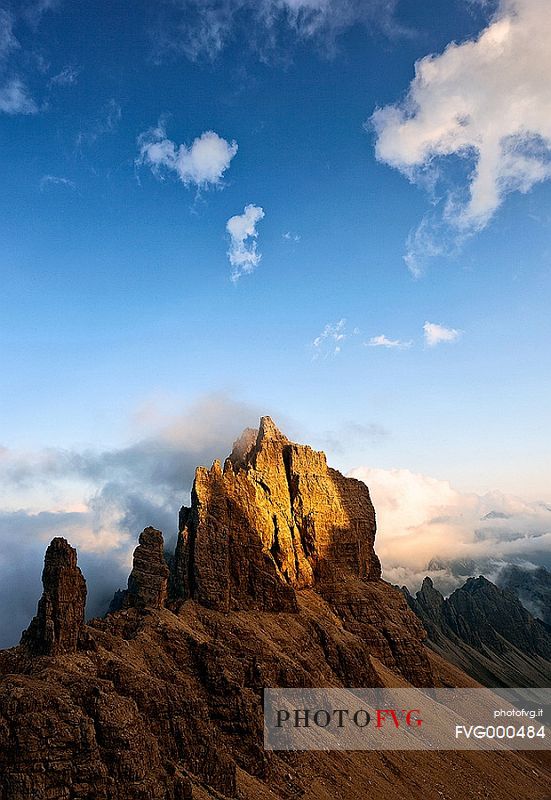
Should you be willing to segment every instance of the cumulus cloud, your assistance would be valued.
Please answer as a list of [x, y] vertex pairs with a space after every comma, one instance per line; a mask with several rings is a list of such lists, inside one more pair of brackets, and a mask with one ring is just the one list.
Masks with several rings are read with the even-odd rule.
[[516, 191], [524, 193], [551, 176], [551, 84], [548, 79], [551, 69], [551, 18], [548, 0], [500, 0], [497, 11], [488, 25], [477, 38], [458, 44], [452, 41], [441, 54], [426, 56], [415, 64], [415, 76], [403, 101], [376, 110], [371, 119], [376, 132], [376, 155], [378, 159], [401, 171], [411, 180], [434, 186], [443, 175], [444, 162], [449, 161], [457, 173], [455, 157], [463, 160], [467, 176], [464, 182], [450, 175], [439, 214], [425, 218], [418, 230], [411, 235], [406, 260], [414, 274], [421, 274], [426, 258], [440, 254], [486, 226], [509, 193]]
[[376, 548], [382, 562], [385, 579], [416, 591], [426, 575], [430, 575], [439, 589], [447, 594], [472, 575], [484, 574], [492, 580], [506, 564], [519, 564], [525, 566], [551, 566], [551, 504], [535, 503], [495, 491], [482, 495], [458, 492], [448, 482], [402, 469], [385, 470], [360, 467], [348, 473], [368, 484], [377, 515]]
[[199, 188], [220, 185], [223, 177], [238, 149], [236, 141], [229, 142], [213, 131], [206, 131], [194, 140], [190, 146], [183, 144], [178, 145], [167, 137], [165, 125], [161, 120], [157, 126], [140, 135], [138, 143], [140, 153], [136, 163], [148, 166], [156, 176], [162, 178], [168, 173], [173, 173], [186, 185], [194, 185]]
[[265, 213], [262, 207], [249, 204], [245, 206], [243, 214], [233, 216], [227, 221], [226, 229], [230, 237], [230, 246], [228, 252], [228, 257], [232, 268], [231, 279], [234, 283], [243, 275], [254, 271], [261, 259], [261, 255], [257, 249], [257, 239], [258, 233], [256, 227], [257, 223], [264, 218]]
[[371, 338], [366, 342], [366, 346], [373, 347], [382, 347], [390, 349], [409, 349], [413, 344], [413, 340], [404, 341], [388, 338], [386, 335], [382, 334]]
[[280, 56], [286, 47], [282, 34], [293, 35], [297, 41], [313, 41], [329, 54], [334, 52], [337, 38], [343, 31], [358, 23], [370, 28], [374, 26], [392, 34], [403, 32], [392, 16], [397, 0], [178, 0], [174, 5], [172, 15], [165, 15], [156, 34], [157, 56], [162, 57], [167, 53], [181, 53], [193, 61], [216, 58], [229, 42], [241, 34], [247, 45], [258, 52], [262, 58]]
[[148, 524], [163, 530], [169, 550], [174, 546], [179, 506], [189, 502], [189, 494], [196, 466], [227, 455], [234, 440], [245, 427], [257, 424], [259, 411], [221, 395], [212, 395], [201, 400], [181, 414], [156, 423], [150, 434], [122, 448], [102, 451], [49, 449], [34, 453], [16, 452], [0, 446], [0, 608], [0, 647], [15, 643], [35, 612], [41, 590], [40, 575], [45, 547], [53, 536], [63, 536], [78, 548], [80, 564], [87, 579], [89, 594], [88, 615], [103, 614], [115, 589], [125, 586], [138, 533]]
[[326, 358], [331, 355], [338, 355], [341, 351], [343, 343], [347, 337], [346, 328], [346, 319], [343, 318], [336, 322], [330, 322], [326, 324], [322, 332], [313, 340], [312, 345], [314, 349], [314, 354], [313, 358], [316, 359], [321, 357]]
[[0, 87], [0, 112], [12, 115], [20, 114], [27, 115], [38, 113], [38, 108], [35, 102], [29, 94], [26, 86], [20, 78], [13, 78]]
[[427, 322], [425, 322], [423, 327], [424, 335], [424, 339], [427, 346], [433, 347], [441, 343], [447, 343], [456, 341], [460, 337], [461, 333], [458, 329], [448, 328], [436, 323]]

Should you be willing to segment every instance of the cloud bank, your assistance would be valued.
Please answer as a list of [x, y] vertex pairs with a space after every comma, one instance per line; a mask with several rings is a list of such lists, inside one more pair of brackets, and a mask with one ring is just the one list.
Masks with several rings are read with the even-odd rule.
[[264, 208], [251, 204], [245, 206], [243, 214], [233, 216], [227, 221], [226, 229], [230, 237], [230, 246], [227, 254], [232, 268], [231, 275], [231, 280], [236, 283], [242, 275], [249, 274], [255, 270], [262, 257], [257, 248], [257, 242], [258, 232], [256, 226], [265, 216]]
[[[491, 22], [476, 39], [449, 44], [442, 54], [425, 56], [415, 64], [415, 76], [403, 101], [376, 110], [371, 119], [376, 132], [376, 157], [399, 170], [413, 182], [437, 187], [440, 179], [446, 177], [438, 212], [425, 218], [418, 229], [410, 235], [405, 260], [414, 275], [421, 274], [427, 258], [443, 254], [488, 224], [508, 194], [516, 191], [524, 193], [551, 176], [551, 83], [548, 78], [551, 71], [551, 17], [548, 0], [501, 0]], [[452, 172], [445, 177], [443, 170], [448, 161]], [[463, 169], [457, 167], [457, 157], [463, 162]]]
[[186, 186], [193, 185], [200, 189], [220, 185], [224, 174], [230, 166], [231, 161], [238, 151], [238, 146], [235, 141], [229, 142], [213, 131], [207, 131], [195, 138], [190, 146], [183, 144], [178, 145], [167, 137], [164, 124], [160, 121], [157, 126], [140, 135], [138, 143], [140, 153], [137, 161], [138, 165], [147, 165], [157, 177], [162, 178], [167, 174], [173, 173]]
[[383, 577], [390, 582], [406, 586], [415, 592], [426, 575], [430, 575], [439, 589], [445, 593], [450, 592], [471, 575], [483, 574], [493, 580], [506, 564], [518, 564], [526, 567], [551, 566], [551, 504], [527, 502], [520, 498], [495, 491], [482, 495], [458, 492], [447, 482], [403, 469], [388, 470], [359, 467], [348, 473], [368, 484], [377, 515], [376, 549], [383, 566]]
[[89, 591], [88, 612], [90, 616], [104, 613], [115, 589], [125, 586], [138, 533], [148, 524], [163, 530], [168, 548], [173, 547], [177, 530], [177, 514], [181, 505], [188, 502], [195, 469], [200, 464], [210, 465], [214, 459], [226, 457], [233, 442], [245, 427], [257, 424], [259, 412], [218, 394], [203, 399], [180, 415], [156, 424], [151, 434], [123, 448], [102, 451], [49, 449], [34, 453], [21, 453], [0, 447], [0, 513], [0, 646], [14, 645], [34, 614], [41, 591], [40, 577], [45, 547], [52, 537], [63, 536], [78, 549], [80, 565], [86, 577]]

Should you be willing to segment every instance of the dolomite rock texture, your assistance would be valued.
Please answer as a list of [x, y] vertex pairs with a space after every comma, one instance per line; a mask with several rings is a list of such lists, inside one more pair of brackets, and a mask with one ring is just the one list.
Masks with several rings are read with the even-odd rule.
[[247, 428], [222, 468], [216, 461], [210, 470], [198, 468], [193, 488], [191, 509], [183, 508], [180, 515], [181, 526], [175, 560], [175, 593], [181, 597], [192, 598], [209, 607], [224, 611], [254, 607], [266, 610], [296, 610], [296, 590], [312, 587], [327, 591], [351, 574], [365, 580], [378, 580], [381, 574], [379, 561], [374, 551], [375, 513], [365, 484], [343, 476], [327, 466], [325, 455], [306, 446], [292, 443], [280, 432], [269, 417], [262, 417], [258, 432]]
[[22, 643], [35, 654], [54, 655], [76, 652], [85, 620], [86, 584], [83, 576], [77, 565], [77, 553], [64, 538], [53, 538], [46, 551], [44, 567], [42, 578], [44, 592], [38, 604], [37, 614], [32, 620], [28, 629], [23, 634]]
[[167, 596], [169, 576], [169, 569], [164, 557], [164, 546], [162, 533], [152, 527], [148, 527], [140, 534], [138, 546], [134, 552], [133, 563], [133, 568], [128, 580], [128, 588], [122, 601], [122, 606], [142, 608], [151, 607], [159, 608], [164, 606]]
[[257, 431], [246, 430], [225, 464], [197, 470], [190, 509], [182, 508], [177, 552], [166, 566], [162, 533], [149, 527], [141, 533], [126, 591], [118, 592], [106, 618], [83, 622], [86, 589], [73, 549], [64, 539], [55, 539], [46, 552], [43, 593], [36, 616], [18, 647], [0, 652], [0, 800], [310, 800], [392, 799], [422, 795], [432, 783], [447, 800], [475, 800], [483, 784], [488, 800], [501, 800], [513, 784], [518, 800], [544, 800], [550, 777], [544, 765], [530, 763], [515, 754], [395, 753], [276, 753], [263, 749], [263, 692], [265, 687], [365, 686], [462, 684], [467, 677], [449, 665], [441, 666], [423, 645], [424, 629], [401, 593], [383, 581], [374, 548], [375, 518], [367, 487], [328, 468], [323, 454], [288, 441], [266, 417]]

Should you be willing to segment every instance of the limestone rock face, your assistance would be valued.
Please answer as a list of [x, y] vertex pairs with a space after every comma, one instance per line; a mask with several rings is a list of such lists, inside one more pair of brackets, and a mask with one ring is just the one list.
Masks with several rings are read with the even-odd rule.
[[437, 686], [470, 679], [448, 665], [440, 679], [437, 657], [426, 650], [422, 622], [409, 610], [403, 594], [382, 580], [374, 551], [375, 519], [367, 487], [328, 468], [323, 454], [288, 441], [266, 417], [257, 431], [246, 430], [224, 466], [197, 469], [190, 508], [181, 509], [177, 555], [166, 566], [161, 532], [149, 527], [141, 533], [127, 590], [118, 593], [106, 617], [84, 623], [85, 582], [76, 564], [76, 552], [62, 539], [54, 540], [45, 554], [44, 591], [37, 614], [19, 647], [0, 652], [0, 800], [261, 800], [320, 800], [425, 796], [429, 775], [449, 800], [477, 800], [481, 785], [490, 786], [489, 799], [502, 800], [513, 785], [518, 800], [542, 800], [548, 794], [549, 776], [542, 767], [510, 752], [500, 761], [498, 753], [334, 753], [266, 751], [263, 746], [263, 696], [265, 687]]
[[76, 652], [78, 646], [85, 620], [86, 587], [85, 579], [77, 565], [77, 553], [64, 538], [58, 537], [53, 539], [46, 551], [42, 579], [44, 592], [38, 604], [37, 614], [23, 635], [22, 641], [33, 653], [43, 655], [55, 655]]
[[139, 608], [154, 607], [159, 608], [164, 605], [167, 597], [169, 570], [164, 558], [163, 536], [161, 532], [152, 527], [148, 527], [140, 534], [138, 546], [134, 552], [133, 561], [133, 568], [128, 580], [128, 589], [121, 603], [122, 607], [135, 607]]
[[176, 589], [180, 596], [193, 598], [212, 608], [227, 610], [254, 605], [267, 610], [293, 610], [296, 606], [295, 590], [313, 587], [322, 588], [338, 583], [348, 574], [370, 581], [380, 577], [380, 564], [374, 552], [375, 516], [367, 487], [357, 480], [346, 478], [328, 467], [324, 454], [291, 442], [280, 432], [269, 417], [262, 417], [258, 432], [247, 428], [222, 468], [216, 461], [210, 470], [199, 468], [196, 473], [190, 509], [183, 509], [180, 516], [181, 526], [175, 561]]

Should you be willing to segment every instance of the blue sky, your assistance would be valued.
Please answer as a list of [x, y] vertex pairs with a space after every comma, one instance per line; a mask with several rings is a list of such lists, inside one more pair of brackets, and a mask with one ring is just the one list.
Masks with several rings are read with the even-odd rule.
[[[459, 492], [483, 494], [491, 490], [549, 502], [549, 295], [551, 280], [550, 97], [546, 82], [547, 16], [543, 0], [400, 2], [341, 0], [172, 0], [153, 3], [92, 2], [0, 3], [0, 266], [3, 278], [0, 305], [0, 440], [7, 469], [31, 463], [34, 479], [6, 482], [2, 498], [6, 512], [87, 509], [104, 484], [56, 472], [56, 489], [43, 478], [44, 452], [119, 452], [184, 418], [186, 432], [216, 418], [229, 424], [219, 439], [222, 456], [237, 424], [268, 412], [294, 437], [325, 449], [339, 468], [400, 469], [450, 482]], [[420, 58], [427, 66], [421, 82], [411, 84]]]

